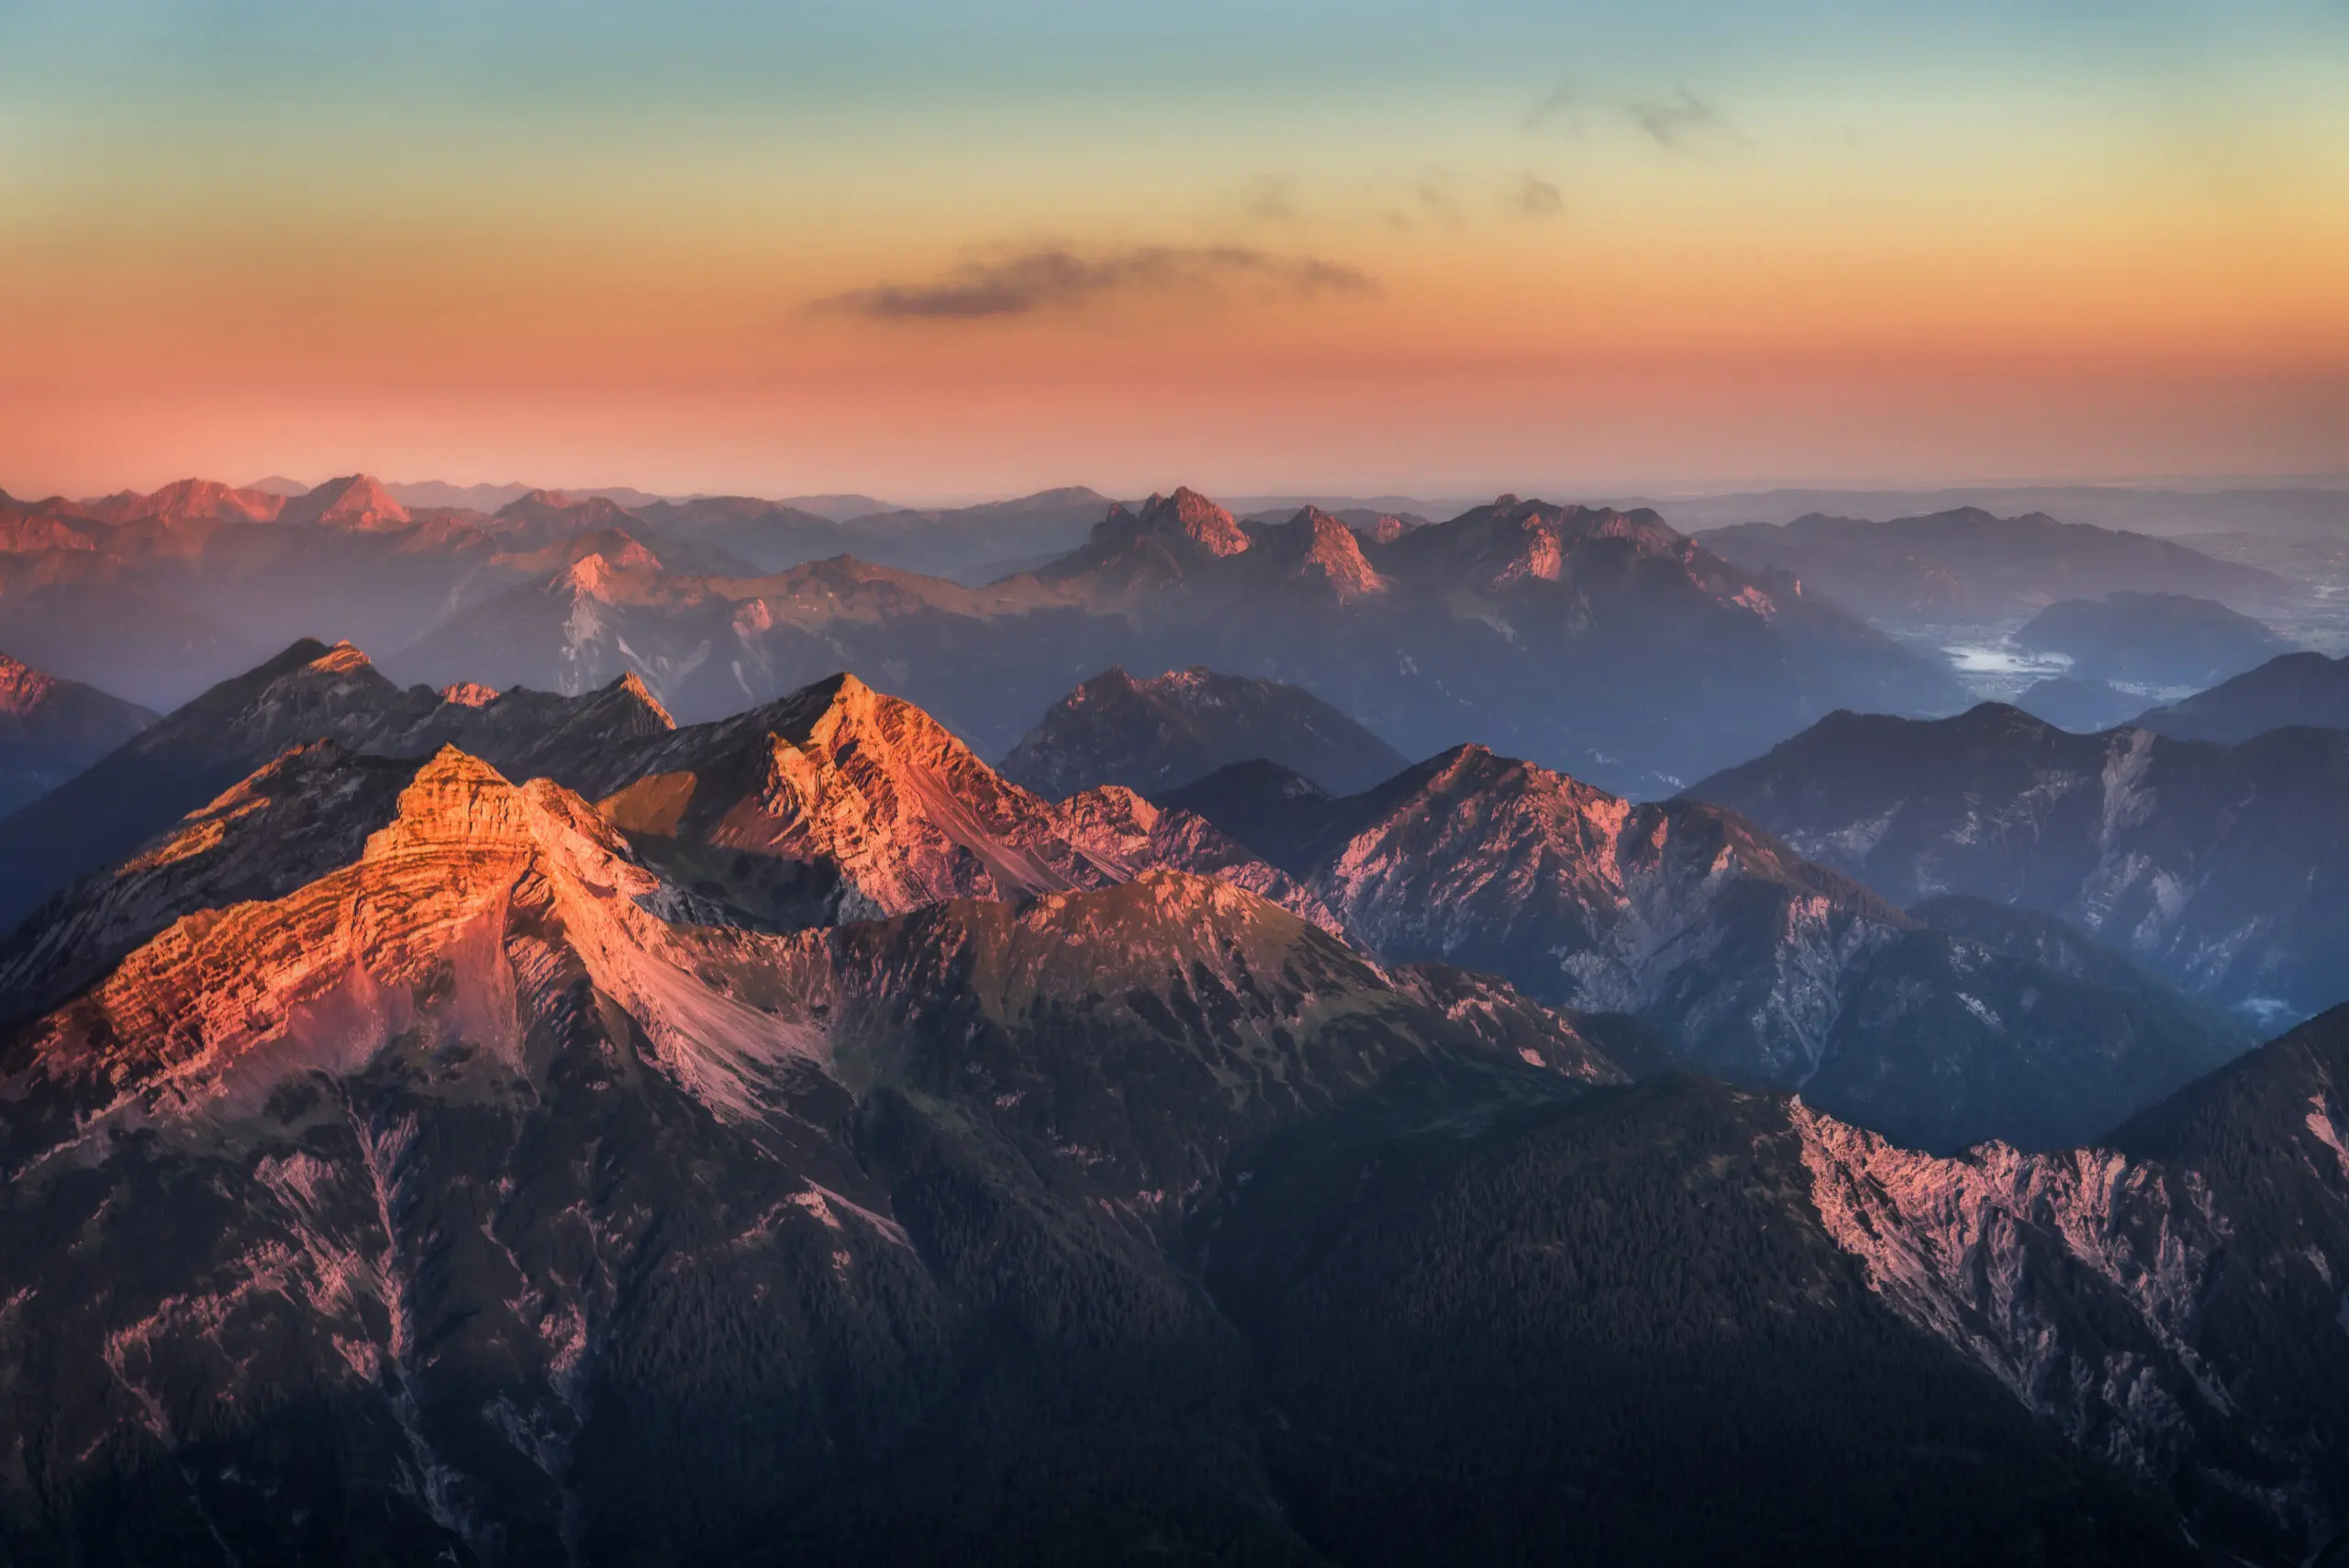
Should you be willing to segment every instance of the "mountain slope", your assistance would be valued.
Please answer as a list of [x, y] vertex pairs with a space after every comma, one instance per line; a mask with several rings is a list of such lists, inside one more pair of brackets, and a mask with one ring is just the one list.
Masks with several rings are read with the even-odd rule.
[[2113, 1133], [2110, 1147], [2030, 1158], [1996, 1146], [1954, 1162], [1912, 1155], [1797, 1106], [1795, 1118], [1824, 1221], [1893, 1307], [1974, 1358], [2081, 1445], [2167, 1485], [2210, 1529], [2273, 1560], [2308, 1559], [2340, 1535], [2343, 1509], [2342, 1394], [2349, 1388], [2349, 1337], [2340, 1326], [2338, 1281], [2349, 1265], [2349, 1173], [2335, 1103], [2349, 1061], [2349, 1013], [2337, 1009], [2185, 1090]]
[[597, 785], [612, 791], [603, 809], [672, 874], [765, 922], [789, 927], [900, 914], [949, 898], [1011, 898], [1120, 883], [1152, 866], [1218, 874], [1334, 928], [1335, 920], [1285, 876], [1188, 814], [1162, 811], [1120, 787], [1092, 790], [1053, 805], [1005, 780], [918, 706], [875, 692], [852, 675], [838, 675], [731, 719], [689, 728], [626, 755]]
[[[419, 766], [354, 860], [273, 900], [188, 916], [139, 947], [97, 985], [0, 1045], [0, 1451], [52, 1454], [37, 1486], [0, 1471], [0, 1541], [95, 1562], [220, 1556], [604, 1562], [662, 1554], [930, 1557], [945, 1549], [1002, 1562], [1157, 1551], [1278, 1562], [1300, 1554], [1255, 1463], [1246, 1348], [1163, 1250], [1186, 1194], [1214, 1175], [1231, 1149], [1420, 1060], [1569, 1089], [1617, 1073], [1567, 1022], [1510, 999], [1464, 1014], [1450, 982], [1379, 971], [1308, 925], [1234, 888], [1170, 873], [1020, 906], [950, 903], [887, 924], [779, 938], [702, 924], [580, 799], [544, 783], [518, 788], [449, 750]], [[94, 1176], [121, 1200], [88, 1210]]]
[[1154, 795], [1195, 782], [1228, 764], [1261, 756], [1341, 794], [1367, 788], [1406, 767], [1405, 757], [1340, 712], [1299, 687], [1191, 669], [1141, 682], [1116, 667], [1073, 689], [1004, 759], [1004, 775], [1052, 799], [1110, 783]]
[[1692, 793], [1742, 812], [1799, 850], [1905, 902], [1954, 891], [2061, 916], [2184, 988], [2222, 1005], [2282, 1017], [2306, 1016], [2349, 996], [2349, 743], [2343, 731], [2284, 728], [2232, 748], [2167, 739], [2139, 728], [2073, 736], [2001, 705], [1985, 705], [1959, 717], [1931, 723], [1840, 713], [1754, 762], [1703, 781]]
[[2317, 652], [2297, 652], [2282, 656], [2176, 704], [2148, 711], [2133, 721], [2140, 727], [2177, 739], [2238, 744], [2274, 728], [2291, 727], [2349, 728], [2349, 656], [2330, 659]]
[[1203, 1218], [1209, 1289], [1250, 1335], [1280, 1418], [1267, 1448], [1300, 1529], [1329, 1560], [1352, 1563], [1607, 1562], [2185, 1562], [2199, 1557], [2160, 1506], [2121, 1475], [2071, 1451], [2002, 1389], [1881, 1299], [1813, 1210], [1804, 1146], [1780, 1100], [1677, 1077], [1568, 1100], [1484, 1100], [1474, 1122], [1455, 1102], [1442, 1120], [1408, 1103], [1305, 1125], [1251, 1159], [1250, 1178]]
[[1688, 800], [1637, 806], [1570, 778], [1468, 746], [1432, 760], [1364, 795], [1340, 799], [1298, 791], [1276, 771], [1230, 769], [1168, 799], [1204, 813], [1289, 873], [1357, 937], [1389, 958], [1436, 960], [1491, 972], [1551, 1004], [1636, 1015], [1663, 1032], [1684, 1062], [1741, 1080], [1800, 1086], [1820, 1105], [1924, 1147], [1954, 1148], [1993, 1135], [2041, 1147], [2083, 1138], [2230, 1057], [2249, 1042], [2242, 1031], [2173, 996], [2156, 996], [1970, 935], [1933, 931], [1837, 872], [1809, 862], [1738, 816]]
[[518, 691], [480, 706], [422, 688], [400, 688], [383, 676], [357, 649], [306, 639], [245, 674], [221, 684], [106, 755], [65, 786], [0, 820], [0, 927], [12, 926], [42, 898], [74, 879], [127, 857], [143, 841], [293, 746], [328, 739], [351, 750], [417, 756], [453, 740], [558, 778], [602, 762], [616, 744], [670, 728], [668, 718], [640, 685], [621, 682], [607, 692], [570, 701]]
[[155, 720], [154, 714], [87, 685], [56, 679], [0, 653], [0, 817], [47, 792]]

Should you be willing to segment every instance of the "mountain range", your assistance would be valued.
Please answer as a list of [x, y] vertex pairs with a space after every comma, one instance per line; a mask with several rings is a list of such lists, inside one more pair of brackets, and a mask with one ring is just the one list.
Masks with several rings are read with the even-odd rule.
[[[2343, 662], [2290, 654], [2122, 728], [2073, 735], [2006, 706], [1956, 707], [1950, 677], [1780, 570], [1740, 568], [1649, 513], [1501, 499], [1455, 516], [1231, 510], [1186, 489], [1129, 507], [1081, 489], [942, 513], [609, 491], [445, 495], [350, 478], [0, 505], [0, 639], [30, 628], [83, 662], [0, 664], [0, 765], [21, 734], [44, 772], [0, 818], [0, 1563], [1192, 1563], [2336, 1564], [2349, 1562], [2349, 729], [2324, 727]], [[71, 682], [97, 668], [187, 685], [161, 717]], [[2143, 550], [2061, 534], [2089, 576]]]
[[[1151, 800], [1116, 784], [1046, 799], [1001, 776], [921, 709], [839, 675], [732, 717], [678, 728], [631, 674], [584, 696], [395, 686], [353, 649], [305, 643], [172, 715], [61, 791], [0, 822], [0, 917], [45, 906], [0, 951], [0, 972], [45, 1002], [57, 986], [20, 978], [76, 953], [74, 976], [94, 973], [157, 929], [195, 869], [249, 897], [311, 868], [304, 845], [344, 846], [381, 825], [362, 814], [326, 825], [315, 770], [288, 748], [415, 761], [445, 745], [584, 793], [651, 868], [735, 923], [784, 931], [898, 915], [952, 898], [1009, 900], [1111, 887], [1154, 870], [1213, 876], [1271, 901], [1367, 952], [1491, 972], [1542, 1003], [1637, 1017], [1686, 1059], [1742, 1081], [1800, 1086], [1820, 1104], [1932, 1149], [1997, 1136], [2036, 1146], [2083, 1137], [2251, 1044], [2243, 1027], [2161, 987], [2137, 987], [1920, 921], [1724, 812], [1683, 802], [1641, 807], [1571, 778], [1474, 747], [1455, 749], [1353, 797], [1335, 798], [1269, 762], [1243, 763]], [[188, 814], [171, 842], [212, 843], [239, 822], [258, 836], [251, 855], [190, 856], [163, 847], [175, 813]]]
[[718, 718], [853, 665], [921, 703], [990, 754], [1002, 755], [1074, 683], [1116, 665], [1144, 677], [1197, 664], [1310, 689], [1408, 754], [1426, 754], [1472, 735], [1620, 787], [1654, 793], [1757, 751], [1840, 705], [1945, 712], [1964, 697], [1949, 676], [1844, 615], [1783, 586], [1775, 592], [1677, 535], [1656, 517], [1515, 500], [1419, 528], [1389, 518], [1361, 530], [1309, 507], [1282, 524], [1249, 524], [1186, 490], [1130, 512], [1081, 488], [947, 512], [895, 512], [841, 522], [772, 502], [719, 496], [624, 506], [610, 495], [528, 491], [491, 513], [412, 506], [360, 474], [293, 496], [190, 480], [148, 495], [0, 504], [0, 639], [35, 665], [160, 709], [175, 706], [315, 628], [378, 650], [400, 680], [584, 693], [632, 670], [682, 719]]
[[2252, 1042], [2248, 1032], [2154, 983], [2060, 960], [2061, 930], [1937, 929], [1835, 871], [1809, 862], [1736, 815], [1689, 800], [1639, 806], [1553, 772], [1468, 746], [1436, 757], [1364, 794], [1337, 800], [1266, 763], [1244, 764], [1161, 797], [1165, 806], [1198, 813], [1291, 875], [1364, 944], [1393, 958], [1449, 962], [1501, 975], [1527, 995], [1553, 1005], [1633, 1015], [1658, 1029], [1684, 1062], [1738, 1081], [1798, 1087], [1814, 1102], [1911, 1143], [1951, 1150], [1993, 1135], [2036, 1147], [2076, 1140], [2228, 1059]]
[[712, 717], [804, 684], [845, 663], [872, 673], [989, 752], [1007, 752], [1072, 684], [1113, 664], [1145, 673], [1211, 661], [1221, 671], [1302, 685], [1410, 755], [1456, 743], [1466, 730], [1609, 783], [1657, 790], [1765, 745], [1841, 702], [1926, 712], [1955, 706], [1962, 694], [1952, 679], [1845, 615], [1787, 593], [1776, 597], [1648, 515], [1506, 502], [1380, 540], [1310, 510], [1280, 526], [1246, 526], [1203, 496], [1181, 490], [1131, 513], [1114, 507], [1080, 548], [1047, 564], [976, 588], [841, 557], [753, 579], [728, 579], [668, 571], [655, 550], [600, 552], [458, 613], [390, 665], [433, 684], [464, 677], [577, 692], [632, 667], [681, 718]]
[[1811, 513], [1784, 524], [1747, 523], [1703, 530], [1695, 537], [1701, 546], [1751, 571], [1787, 573], [1819, 595], [1874, 620], [1902, 622], [1993, 622], [2027, 616], [2055, 601], [2099, 596], [2116, 591], [2200, 596], [2249, 611], [2290, 599], [2289, 584], [2259, 568], [2224, 562], [2166, 539], [2031, 513], [2004, 518], [1976, 506], [1879, 522]]
[[2127, 728], [2093, 735], [2068, 734], [2012, 707], [1987, 703], [1958, 717], [1929, 722], [1839, 713], [1756, 761], [1704, 780], [1690, 793], [1742, 813], [1802, 852], [1903, 902], [1954, 892], [2061, 917], [2197, 995], [2265, 1019], [2305, 1017], [2349, 998], [2349, 731], [2301, 728], [2271, 730], [2231, 747]]
[[[596, 805], [547, 778], [521, 785], [453, 744], [417, 757], [304, 744], [48, 906], [12, 943], [8, 995], [39, 998], [0, 1038], [0, 1539], [14, 1560], [532, 1562], [1129, 1559], [1264, 1562], [1847, 1561], [2297, 1562], [2330, 1540], [2349, 1495], [2330, 1465], [2349, 1356], [2329, 1281], [2349, 1267], [2349, 1172], [2326, 1095], [2349, 1065], [2349, 1015], [2322, 1018], [2143, 1113], [2097, 1150], [1916, 1154], [1798, 1100], [1672, 1073], [1630, 1084], [1652, 1038], [1630, 1020], [1552, 1011], [1473, 973], [1377, 958], [1238, 884], [1163, 866], [1071, 887], [1043, 842], [1017, 862], [1002, 849], [1032, 807], [905, 705], [837, 680], [761, 718], [642, 735], [636, 781]], [[823, 859], [872, 904], [796, 929], [662, 870], [662, 843]], [[48, 923], [123, 932], [101, 974], [60, 971], [85, 944], [42, 942]], [[912, 872], [985, 878], [991, 897], [942, 896]], [[101, 917], [127, 880], [148, 900], [128, 927]]]

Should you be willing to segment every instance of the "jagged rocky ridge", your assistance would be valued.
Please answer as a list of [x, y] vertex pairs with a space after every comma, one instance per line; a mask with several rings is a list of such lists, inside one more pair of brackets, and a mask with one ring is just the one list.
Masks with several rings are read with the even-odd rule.
[[1994, 1135], [2041, 1147], [2080, 1140], [2250, 1045], [2249, 1031], [2140, 976], [2131, 981], [1977, 932], [1936, 930], [1837, 872], [1809, 862], [1735, 814], [1689, 800], [1638, 806], [1564, 776], [1472, 746], [1442, 754], [1364, 794], [1337, 800], [1265, 764], [1241, 765], [1165, 796], [1166, 805], [1200, 812], [1288, 873], [1370, 948], [1392, 957], [1439, 960], [1501, 974], [1530, 995], [1561, 1006], [1635, 1014], [1660, 1029], [1687, 1062], [1742, 1080], [1799, 1087], [1817, 1103], [1915, 1144], [1949, 1150]]
[[[1005, 781], [922, 711], [841, 675], [730, 719], [674, 730], [631, 675], [585, 697], [395, 688], [351, 650], [310, 646], [218, 690], [94, 773], [71, 796], [148, 812], [203, 802], [221, 773], [263, 745], [330, 739], [319, 759], [294, 755], [232, 789], [117, 870], [93, 873], [0, 948], [0, 976], [44, 1003], [159, 929], [197, 875], [214, 900], [284, 892], [322, 853], [372, 829], [388, 782], [342, 812], [317, 790], [349, 788], [334, 747], [414, 760], [451, 736], [480, 745], [495, 762], [582, 790], [662, 874], [732, 920], [778, 931], [907, 913], [947, 898], [1003, 899], [1116, 885], [1154, 867], [1211, 875], [1264, 896], [1371, 952], [1472, 965], [1552, 1004], [1642, 1016], [1691, 1061], [1746, 1080], [1803, 1086], [1819, 1103], [1926, 1148], [1949, 1149], [1991, 1135], [2038, 1147], [2082, 1138], [2251, 1043], [2247, 1031], [2149, 983], [2132, 986], [1971, 932], [1937, 933], [1726, 815], [1684, 804], [1638, 807], [1559, 775], [1464, 748], [1342, 803], [1268, 765], [1235, 768], [1157, 804], [1114, 785], [1049, 802]], [[69, 812], [63, 796], [0, 827], [60, 854], [75, 841], [47, 817], [79, 829], [85, 862], [137, 848], [139, 819]], [[191, 860], [172, 846], [226, 836], [232, 852]]]
[[1904, 902], [1953, 891], [2061, 916], [2189, 992], [2262, 1019], [2303, 1018], [2349, 997], [2349, 732], [2305, 728], [2275, 729], [2235, 747], [2176, 740], [2134, 727], [2090, 736], [2068, 734], [2009, 706], [1989, 704], [1937, 724], [1839, 713], [1756, 761], [1706, 780], [1691, 793], [1743, 813], [1798, 850]]
[[631, 741], [672, 728], [672, 721], [639, 680], [624, 676], [601, 692], [573, 700], [519, 689], [501, 695], [470, 684], [444, 692], [395, 685], [355, 648], [305, 639], [254, 669], [213, 688], [104, 756], [63, 786], [0, 819], [0, 927], [12, 926], [42, 899], [72, 879], [116, 862], [186, 814], [295, 746], [323, 740], [378, 754], [419, 757], [446, 743], [460, 743], [518, 773], [586, 783], [588, 773]]
[[1912, 1154], [1796, 1104], [1790, 1114], [1812, 1176], [1813, 1199], [1831, 1234], [1866, 1267], [1872, 1287], [1906, 1318], [1968, 1354], [2083, 1448], [2168, 1485], [2217, 1537], [2267, 1561], [2311, 1561], [2338, 1545], [2349, 1500], [2342, 1459], [2349, 1451], [2349, 1324], [2342, 1307], [2349, 1268], [2349, 1162], [2341, 1098], [2349, 1081], [2349, 1009], [2337, 1008], [2128, 1122], [2099, 1147], [2036, 1157], [1993, 1145], [1954, 1161]]

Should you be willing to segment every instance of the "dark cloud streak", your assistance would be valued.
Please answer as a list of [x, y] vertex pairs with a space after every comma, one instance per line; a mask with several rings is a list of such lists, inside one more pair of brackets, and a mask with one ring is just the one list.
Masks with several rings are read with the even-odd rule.
[[1634, 101], [1626, 107], [1631, 118], [1658, 145], [1669, 150], [1682, 150], [1704, 139], [1721, 138], [1738, 140], [1735, 130], [1716, 108], [1683, 88], [1671, 99]]
[[1354, 268], [1312, 257], [1286, 256], [1241, 246], [1146, 246], [1091, 258], [1059, 247], [1041, 247], [993, 261], [967, 263], [944, 278], [927, 284], [884, 283], [812, 301], [808, 309], [820, 314], [850, 314], [884, 321], [964, 321], [1023, 317], [1117, 296], [1210, 296], [1237, 288], [1295, 298], [1375, 293], [1376, 280]]
[[1584, 97], [1579, 87], [1572, 82], [1562, 82], [1529, 108], [1522, 118], [1523, 128], [1530, 131], [1539, 129], [1554, 119], [1565, 119], [1570, 129], [1575, 128]]

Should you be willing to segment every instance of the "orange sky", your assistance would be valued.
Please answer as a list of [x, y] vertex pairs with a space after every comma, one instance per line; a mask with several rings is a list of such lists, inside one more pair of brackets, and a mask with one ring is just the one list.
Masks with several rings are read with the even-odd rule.
[[[836, 19], [832, 34], [687, 39], [635, 78], [590, 50], [559, 81], [484, 90], [461, 67], [537, 40], [529, 7], [497, 7], [510, 32], [379, 38], [329, 84], [261, 76], [247, 50], [195, 71], [214, 38], [78, 39], [62, 11], [0, 20], [0, 54], [32, 61], [0, 117], [0, 486], [87, 493], [200, 472], [242, 482], [270, 472], [794, 492], [853, 487], [907, 500], [1079, 482], [1130, 492], [1187, 480], [1225, 489], [1547, 488], [1846, 479], [1881, 482], [2349, 470], [2349, 28], [2254, 6], [2232, 33], [2168, 11], [2176, 46], [2119, 58], [2022, 23], [1943, 36], [1931, 17], [1776, 61], [1591, 24], [1584, 42], [1620, 66], [1597, 81], [1566, 73], [1582, 55], [1509, 7], [1472, 8], [1461, 58], [1411, 75], [1366, 40], [1323, 72], [1195, 89], [1146, 75], [1119, 89], [1087, 51], [1197, 46], [1188, 33], [1065, 38], [1068, 14], [1033, 4], [1007, 14], [1071, 58], [1003, 57], [917, 92], [928, 56]], [[836, 54], [796, 93], [710, 72], [725, 46]], [[32, 70], [73, 41], [116, 63], [72, 91]], [[1406, 13], [1370, 6], [1390, 30], [1397, 50], [1415, 45]], [[1268, 7], [1267, 53], [1306, 49]]]

